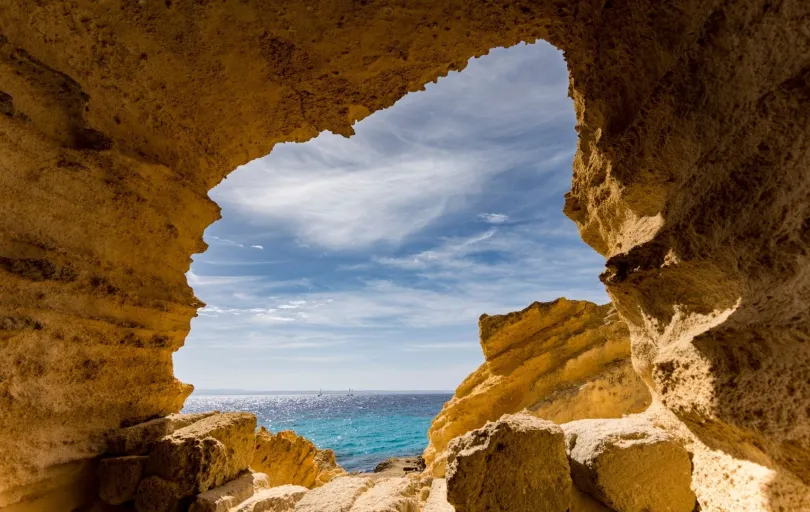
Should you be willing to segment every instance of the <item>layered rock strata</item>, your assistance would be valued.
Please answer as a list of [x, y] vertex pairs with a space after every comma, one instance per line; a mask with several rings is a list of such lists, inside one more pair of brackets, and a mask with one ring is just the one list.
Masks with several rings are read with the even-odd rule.
[[55, 502], [70, 510], [84, 500], [105, 431], [178, 411], [191, 388], [173, 378], [171, 354], [181, 346], [198, 306], [185, 280], [191, 254], [204, 250], [201, 233], [219, 214], [206, 192], [237, 166], [269, 152], [276, 142], [305, 140], [324, 130], [350, 135], [352, 123], [495, 47], [544, 38], [566, 52], [579, 139], [565, 211], [577, 224], [584, 240], [609, 260], [603, 281], [631, 333], [634, 364], [665, 408], [659, 417], [693, 443], [696, 475], [704, 475], [698, 497], [705, 509], [743, 510], [723, 503], [757, 503], [760, 510], [784, 508], [806, 494], [810, 475], [810, 378], [810, 312], [810, 200], [810, 146], [808, 2], [743, 0], [468, 2], [464, 1], [260, 2], [255, 0], [122, 2], [9, 0], [0, 4], [0, 408], [0, 506], [43, 507]]
[[563, 298], [549, 303], [535, 303], [521, 311], [506, 315], [482, 316], [479, 322], [481, 341], [485, 362], [463, 382], [433, 421], [428, 433], [429, 444], [423, 455], [433, 477], [443, 477], [445, 470], [445, 450], [451, 439], [501, 417], [527, 409], [539, 417], [560, 423], [576, 419], [617, 417], [646, 409], [651, 399], [648, 389], [631, 367], [629, 333], [611, 305], [598, 306], [586, 301], [574, 301]]
[[334, 452], [330, 450], [320, 450], [309, 440], [299, 436], [291, 431], [282, 431], [277, 434], [272, 434], [262, 426], [256, 434], [254, 455], [251, 464], [252, 469], [270, 475], [270, 485], [275, 486], [290, 484], [310, 488], [320, 487], [336, 477], [344, 475], [345, 471], [336, 462]]
[[[175, 414], [115, 431], [108, 436], [108, 456], [99, 462], [98, 510], [147, 512], [252, 512], [292, 510], [308, 491], [308, 487], [290, 484], [290, 479], [309, 483], [311, 488], [346, 473], [335, 462], [332, 452], [321, 453], [308, 441], [287, 431], [275, 437], [262, 428], [257, 434], [255, 415], [248, 413], [211, 413], [198, 414]], [[250, 468], [257, 459], [269, 473], [258, 472]]]
[[247, 472], [253, 456], [255, 445], [256, 417], [249, 413], [215, 413], [176, 415], [157, 419], [113, 432], [109, 437], [108, 453], [118, 455], [102, 459], [98, 469], [99, 483], [98, 496], [102, 502], [110, 505], [133, 504], [139, 512], [176, 512], [186, 509], [198, 494], [199, 512], [229, 510], [225, 506], [243, 501], [260, 487], [269, 487], [269, 480], [266, 475], [258, 476]]

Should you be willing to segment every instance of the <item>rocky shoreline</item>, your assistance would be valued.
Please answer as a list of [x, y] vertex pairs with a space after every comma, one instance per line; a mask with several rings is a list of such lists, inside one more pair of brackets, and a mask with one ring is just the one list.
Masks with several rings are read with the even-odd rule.
[[425, 459], [420, 455], [407, 457], [391, 457], [379, 463], [374, 469], [372, 473], [374, 474], [390, 476], [403, 476], [408, 474], [419, 473], [423, 472], [426, 468]]

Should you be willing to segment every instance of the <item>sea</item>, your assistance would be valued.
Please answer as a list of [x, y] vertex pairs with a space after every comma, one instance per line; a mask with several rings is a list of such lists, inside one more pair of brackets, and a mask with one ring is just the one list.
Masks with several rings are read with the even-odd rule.
[[214, 410], [253, 412], [257, 417], [258, 424], [273, 432], [292, 430], [314, 442], [316, 446], [333, 450], [340, 465], [348, 471], [372, 471], [378, 463], [390, 457], [420, 455], [427, 445], [427, 432], [433, 418], [451, 397], [452, 393], [372, 393], [354, 392], [351, 396], [347, 393], [323, 393], [322, 397], [315, 393], [287, 394], [256, 394], [234, 395], [199, 393], [195, 391], [186, 401], [182, 412], [188, 413]]

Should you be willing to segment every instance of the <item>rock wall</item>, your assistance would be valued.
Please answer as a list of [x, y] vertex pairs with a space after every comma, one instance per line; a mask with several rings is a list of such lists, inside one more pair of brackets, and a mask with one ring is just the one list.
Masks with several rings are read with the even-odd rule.
[[[631, 334], [634, 365], [678, 424], [707, 450], [695, 458], [697, 472], [711, 474], [712, 461], [721, 456], [750, 465], [766, 505], [780, 498], [784, 482], [803, 486], [810, 481], [810, 378], [810, 317], [806, 305], [810, 296], [810, 176], [808, 169], [810, 6], [805, 0], [609, 0], [473, 2], [424, 0], [341, 2], [325, 0], [161, 0], [6, 0], [0, 7], [0, 420], [0, 507], [63, 491], [63, 507], [80, 500], [88, 459], [101, 450], [100, 437], [108, 429], [177, 411], [191, 389], [172, 376], [171, 353], [182, 345], [198, 303], [184, 279], [191, 254], [204, 250], [201, 233], [219, 214], [206, 192], [237, 166], [269, 152], [275, 142], [306, 139], [325, 129], [350, 135], [352, 123], [495, 47], [543, 38], [565, 50], [580, 137], [566, 213], [577, 223], [584, 240], [609, 259], [604, 281]], [[729, 478], [717, 477], [712, 486], [728, 489]]]
[[270, 486], [295, 485], [310, 488], [320, 487], [333, 479], [346, 473], [336, 462], [334, 452], [330, 450], [320, 450], [308, 439], [298, 436], [292, 431], [282, 431], [277, 434], [272, 434], [262, 426], [256, 434], [256, 447], [251, 465], [252, 470], [265, 473], [270, 477]]
[[629, 333], [611, 305], [598, 306], [586, 301], [573, 301], [563, 298], [547, 303], [535, 303], [520, 312], [494, 316], [482, 315], [479, 321], [481, 344], [486, 361], [463, 382], [433, 421], [428, 433], [429, 445], [423, 454], [431, 475], [443, 478], [445, 471], [446, 447], [452, 439], [502, 416], [528, 409], [536, 416], [559, 423], [585, 418], [610, 418], [643, 411], [650, 405], [651, 396], [643, 381], [636, 374], [631, 367]]

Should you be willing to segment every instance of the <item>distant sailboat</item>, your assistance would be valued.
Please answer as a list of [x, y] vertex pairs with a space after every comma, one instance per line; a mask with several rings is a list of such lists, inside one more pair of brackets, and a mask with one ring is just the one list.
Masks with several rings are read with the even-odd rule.
[[346, 396], [354, 396], [354, 395], [351, 388], [349, 388], [348, 395]]
[[318, 396], [321, 397], [323, 395], [322, 388], [319, 391]]

